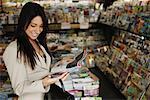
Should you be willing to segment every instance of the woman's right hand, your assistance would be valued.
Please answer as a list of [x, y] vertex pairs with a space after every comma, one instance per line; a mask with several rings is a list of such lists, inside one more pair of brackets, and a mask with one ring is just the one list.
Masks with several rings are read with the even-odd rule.
[[65, 72], [60, 75], [61, 76], [55, 77], [54, 78], [50, 75], [49, 75], [42, 79], [43, 86], [46, 87], [57, 82], [58, 81], [60, 80], [58, 79], [65, 80], [69, 75], [69, 73], [67, 72]]

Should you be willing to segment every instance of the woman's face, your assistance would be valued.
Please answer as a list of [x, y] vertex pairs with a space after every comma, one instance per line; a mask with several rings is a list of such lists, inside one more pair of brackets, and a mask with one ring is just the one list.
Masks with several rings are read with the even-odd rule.
[[34, 17], [31, 21], [31, 22], [25, 31], [29, 39], [29, 40], [33, 40], [37, 39], [37, 38], [39, 35], [43, 30], [43, 22], [41, 17], [39, 16]]

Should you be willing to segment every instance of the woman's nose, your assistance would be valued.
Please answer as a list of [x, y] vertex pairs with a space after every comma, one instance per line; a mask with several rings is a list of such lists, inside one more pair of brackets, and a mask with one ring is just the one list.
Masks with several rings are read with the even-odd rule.
[[36, 33], [39, 34], [42, 32], [42, 29], [39, 27], [36, 28]]

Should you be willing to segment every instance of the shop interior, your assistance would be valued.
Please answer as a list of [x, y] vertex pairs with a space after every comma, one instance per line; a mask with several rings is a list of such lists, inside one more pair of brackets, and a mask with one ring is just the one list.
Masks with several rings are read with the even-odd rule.
[[[49, 25], [49, 30], [47, 34], [47, 42], [48, 48], [51, 53], [52, 61], [52, 65], [55, 65], [56, 62], [60, 62], [59, 65], [53, 66], [52, 71], [66, 70], [67, 67], [70, 72], [70, 78], [63, 82], [65, 90], [66, 91], [74, 96], [76, 100], [150, 100], [150, 0], [37, 0], [0, 0], [0, 100], [11, 100], [16, 97], [11, 87], [11, 83], [4, 63], [2, 57], [4, 51], [7, 46], [12, 40], [14, 31], [15, 31], [20, 11], [22, 7], [25, 3], [30, 1], [35, 2], [41, 4], [44, 8], [48, 19]], [[66, 62], [71, 59], [78, 59], [77, 62], [68, 63]], [[60, 83], [56, 84], [61, 87]]]

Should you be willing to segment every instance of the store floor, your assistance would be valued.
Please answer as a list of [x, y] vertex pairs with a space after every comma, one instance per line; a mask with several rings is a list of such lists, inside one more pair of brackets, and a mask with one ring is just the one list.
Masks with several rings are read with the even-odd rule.
[[113, 85], [101, 71], [97, 68], [92, 68], [90, 69], [92, 73], [94, 73], [100, 80], [101, 84], [100, 87], [101, 85], [100, 90], [100, 95], [103, 99], [104, 100], [126, 100], [125, 96], [121, 94], [119, 90]]

